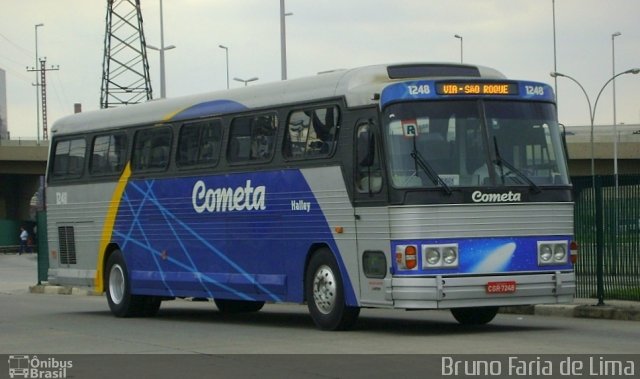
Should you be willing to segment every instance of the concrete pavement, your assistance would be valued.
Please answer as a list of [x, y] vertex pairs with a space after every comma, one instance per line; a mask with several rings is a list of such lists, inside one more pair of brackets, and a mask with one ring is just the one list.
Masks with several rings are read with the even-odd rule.
[[[604, 319], [640, 321], [640, 302], [613, 300], [605, 300], [605, 305], [597, 306], [597, 299], [590, 299], [576, 298], [572, 304], [545, 305], [506, 307], [501, 308], [501, 313], [524, 314], [546, 316]], [[37, 285], [37, 258], [35, 254], [0, 254], [0, 293], [24, 292], [69, 295], [100, 295], [87, 288], [77, 288], [47, 285]]]
[[7, 254], [0, 254], [0, 293], [6, 293], [25, 292], [29, 291], [29, 287], [37, 284], [37, 257], [35, 253], [27, 253], [20, 255], [13, 253]]

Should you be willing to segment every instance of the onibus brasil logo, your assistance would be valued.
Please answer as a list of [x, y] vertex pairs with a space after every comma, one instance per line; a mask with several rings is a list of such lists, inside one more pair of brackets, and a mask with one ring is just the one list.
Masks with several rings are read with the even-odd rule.
[[67, 370], [73, 367], [72, 361], [65, 361], [50, 357], [44, 359], [40, 359], [35, 355], [31, 357], [28, 355], [9, 355], [8, 363], [9, 369], [9, 374], [10, 378], [20, 377], [25, 378], [67, 378]]

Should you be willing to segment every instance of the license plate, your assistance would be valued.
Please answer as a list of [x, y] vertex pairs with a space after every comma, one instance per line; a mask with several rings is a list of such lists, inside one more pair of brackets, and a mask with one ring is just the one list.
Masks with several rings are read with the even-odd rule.
[[488, 282], [486, 286], [486, 293], [514, 293], [516, 290], [516, 281], [501, 281], [499, 282]]

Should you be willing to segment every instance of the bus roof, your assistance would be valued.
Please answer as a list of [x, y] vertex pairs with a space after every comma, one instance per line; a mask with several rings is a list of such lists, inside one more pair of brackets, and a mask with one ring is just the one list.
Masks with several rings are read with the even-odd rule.
[[59, 135], [136, 125], [149, 124], [209, 116], [221, 115], [251, 109], [257, 109], [307, 101], [344, 97], [348, 107], [364, 106], [378, 103], [373, 94], [379, 94], [383, 88], [392, 83], [413, 79], [456, 78], [462, 79], [466, 78], [505, 79], [504, 75], [493, 69], [481, 66], [445, 63], [405, 63], [388, 65], [376, 65], [325, 72], [315, 76], [256, 85], [233, 89], [175, 98], [157, 100], [116, 108], [105, 109], [81, 113], [65, 117], [55, 122], [52, 128], [52, 136]]

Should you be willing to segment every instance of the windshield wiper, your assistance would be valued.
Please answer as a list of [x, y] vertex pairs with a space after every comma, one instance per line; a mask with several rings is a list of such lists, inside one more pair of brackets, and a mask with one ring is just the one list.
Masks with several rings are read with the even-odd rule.
[[494, 136], [493, 140], [496, 159], [492, 162], [500, 167], [500, 173], [503, 186], [505, 178], [504, 173], [503, 166], [508, 168], [510, 171], [518, 176], [528, 183], [530, 188], [533, 192], [537, 193], [541, 192], [540, 188], [525, 174], [510, 163], [502, 158], [500, 154], [496, 137]]
[[451, 195], [452, 191], [448, 185], [442, 179], [433, 168], [421, 155], [418, 151], [414, 149], [414, 151], [410, 155], [414, 160], [418, 166], [420, 166], [427, 175], [432, 181], [436, 185], [440, 185], [447, 195]]

